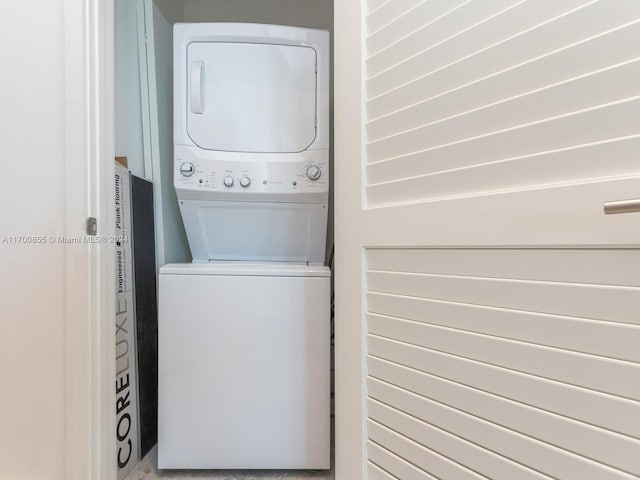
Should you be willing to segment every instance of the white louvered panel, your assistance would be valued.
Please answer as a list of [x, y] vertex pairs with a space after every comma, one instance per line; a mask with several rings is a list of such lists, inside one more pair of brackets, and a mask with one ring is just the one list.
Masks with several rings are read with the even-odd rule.
[[392, 451], [401, 451], [403, 460], [404, 459], [420, 469], [428, 472], [437, 478], [447, 478], [463, 480], [477, 480], [486, 478], [461, 465], [410, 439], [397, 433], [383, 425], [373, 420], [369, 419], [367, 423], [368, 435], [370, 440]]
[[422, 0], [372, 0], [363, 44], [365, 97], [364, 130], [365, 205], [362, 212], [362, 246], [366, 253], [366, 353], [368, 461], [370, 478], [409, 480], [474, 478], [497, 479], [639, 479], [640, 473], [640, 394], [640, 262], [638, 214], [603, 216], [603, 202], [638, 197], [640, 172], [640, 2], [636, 0]]
[[367, 14], [371, 14], [376, 10], [385, 4], [393, 0], [369, 0], [365, 3], [367, 3]]
[[640, 287], [619, 287], [505, 279], [406, 273], [370, 271], [368, 275], [369, 291], [496, 307], [518, 310], [633, 324], [640, 324]]
[[[564, 448], [573, 452], [629, 472], [640, 471], [640, 458], [635, 454], [640, 448], [640, 440], [631, 438], [598, 428], [494, 395], [382, 360], [370, 357], [368, 375], [424, 397], [560, 448]], [[432, 445], [442, 453], [446, 452], [450, 458], [467, 459], [467, 466], [470, 456], [469, 452], [463, 453], [442, 439], [438, 441], [428, 440], [428, 444]], [[485, 457], [481, 461], [494, 465], [497, 459]], [[369, 416], [375, 419], [375, 409], [370, 405]], [[473, 467], [475, 471], [482, 471], [488, 467], [479, 468], [481, 463]], [[404, 419], [405, 429], [409, 429], [408, 419]], [[602, 445], [608, 445], [610, 449], [606, 451], [602, 449]], [[400, 431], [399, 429], [389, 425], [393, 430]], [[521, 478], [520, 474], [511, 478]]]
[[[621, 19], [609, 26], [615, 30], [603, 29], [601, 24], [592, 25], [593, 29], [581, 35], [571, 29], [562, 35], [569, 37], [563, 41], [553, 36], [548, 36], [546, 31], [533, 30], [521, 38], [513, 39], [489, 49], [451, 63], [409, 82], [397, 86], [383, 94], [370, 99], [367, 104], [368, 118], [371, 120], [400, 109], [409, 107], [424, 100], [465, 85], [483, 80], [492, 76], [499, 76], [509, 71], [524, 68], [530, 75], [530, 79], [513, 77], [513, 81], [505, 76], [504, 86], [507, 97], [509, 91], [515, 89], [533, 89], [563, 79], [589, 72], [583, 65], [593, 62], [595, 67], [616, 64], [615, 59], [619, 57], [623, 61], [637, 56], [638, 49], [615, 40], [620, 38], [620, 34], [616, 35], [617, 30], [624, 31], [633, 26], [634, 19]], [[612, 59], [602, 55], [602, 49], [613, 43], [621, 50], [620, 54], [611, 51]], [[591, 49], [594, 56], [590, 59], [580, 58], [580, 53], [584, 51], [585, 47]], [[554, 60], [566, 58], [577, 63], [562, 64]], [[560, 30], [568, 25], [557, 25], [553, 22], [547, 27], [556, 26]], [[478, 97], [481, 101], [491, 90]], [[476, 99], [469, 99], [471, 105], [477, 104]], [[560, 69], [555, 72], [556, 64]]]
[[373, 464], [369, 463], [367, 467], [368, 480], [396, 480], [396, 476], [395, 478], [383, 470]]
[[540, 314], [522, 311], [451, 302], [377, 293], [370, 293], [367, 297], [368, 311], [385, 316], [394, 316], [426, 323], [526, 342], [627, 361], [640, 362], [640, 326], [582, 319], [564, 316]]
[[[535, 52], [528, 53], [525, 45], [519, 53], [521, 58], [510, 63], [505, 61], [505, 56], [516, 55], [511, 51], [506, 51], [512, 42], [507, 42], [485, 52], [455, 63], [395, 90], [367, 102], [367, 112], [370, 126], [389, 118], [419, 109], [431, 116], [433, 110], [438, 111], [441, 118], [455, 113], [454, 106], [460, 105], [459, 95], [467, 100], [466, 109], [475, 108], [570, 78], [579, 76], [637, 58], [639, 53], [636, 43], [640, 35], [640, 22], [637, 21], [570, 44], [563, 45], [559, 48], [554, 44], [540, 54], [538, 44]], [[542, 38], [540, 42], [551, 42], [554, 40]], [[424, 108], [428, 103], [429, 109]]]
[[[634, 97], [640, 93], [637, 81], [640, 77], [640, 57], [622, 64], [609, 66], [604, 69], [561, 81], [493, 103], [484, 101], [478, 109], [473, 109], [474, 100], [469, 101], [466, 96], [470, 96], [475, 99], [482, 95], [487, 99], [500, 94], [496, 91], [491, 91], [488, 85], [479, 86], [476, 92], [458, 92], [454, 95], [439, 98], [440, 102], [426, 102], [418, 108], [407, 109], [371, 123], [368, 128], [369, 143], [372, 148], [379, 143], [384, 143], [388, 137], [411, 140], [413, 134], [423, 133], [431, 137], [434, 125], [446, 127], [452, 123], [457, 129], [456, 136], [441, 138], [437, 136], [432, 144], [445, 143], [540, 120]], [[597, 92], [597, 95], [584, 95], [584, 92]]]
[[[477, 2], [461, 5], [434, 21], [425, 17], [423, 26], [407, 33], [368, 58], [367, 105], [367, 204], [372, 207], [437, 198], [546, 186], [561, 182], [637, 173], [640, 168], [633, 158], [640, 129], [640, 21], [640, 2], [630, 0], [581, 2], [525, 2], [496, 8]], [[437, 41], [436, 31], [452, 24], [467, 9], [481, 11], [485, 18]], [[417, 34], [437, 42], [416, 52], [420, 41], [410, 41]], [[616, 157], [614, 168], [600, 161], [604, 157]], [[375, 64], [374, 59], [386, 55], [386, 63]]]
[[[371, 158], [381, 160], [392, 156], [410, 153], [415, 149], [427, 149], [520, 126], [586, 110], [636, 97], [640, 94], [640, 87], [637, 82], [640, 77], [640, 59], [628, 63], [584, 76], [578, 79], [573, 79], [491, 105], [458, 114], [452, 117], [415, 127], [425, 117], [423, 113], [413, 115], [407, 120], [409, 129], [376, 140], [371, 138], [367, 150]], [[394, 132], [395, 128], [391, 123], [378, 132]], [[622, 117], [618, 123], [633, 123], [626, 117]], [[402, 130], [402, 119], [398, 119], [398, 131]], [[598, 95], [584, 95], [585, 92], [598, 92]], [[616, 85], [615, 90], [609, 87]]]
[[[468, 166], [430, 173], [417, 174], [434, 168], [444, 168], [443, 163], [435, 162], [432, 166], [427, 160], [417, 165], [417, 160], [405, 163], [390, 161], [367, 166], [369, 185], [367, 189], [371, 203], [385, 204], [413, 200], [426, 197], [434, 199], [459, 195], [466, 195], [545, 186], [571, 181], [627, 175], [631, 172], [640, 172], [640, 164], [637, 159], [637, 153], [640, 149], [640, 134], [620, 139], [608, 140], [593, 144], [585, 144], [549, 152], [538, 153], [507, 159], [474, 164]], [[602, 161], [603, 158], [616, 158], [615, 164], [611, 165]], [[469, 157], [469, 163], [473, 163], [475, 159]], [[458, 163], [456, 158], [450, 163]]]
[[633, 401], [547, 379], [505, 368], [491, 365], [453, 355], [376, 336], [368, 336], [369, 355], [383, 359], [481, 390], [580, 421], [633, 437], [639, 437], [638, 425], [628, 420], [640, 417], [640, 404]]
[[551, 282], [633, 286], [640, 287], [640, 250], [533, 249], [395, 249], [367, 249], [368, 270], [416, 273], [443, 274], [460, 276], [528, 280], [539, 280]]
[[[475, 55], [502, 43], [509, 44], [513, 47], [526, 43], [528, 47], [524, 52], [515, 51], [511, 48], [511, 54], [503, 59], [503, 68], [596, 34], [631, 21], [640, 12], [636, 0], [619, 0], [620, 4], [625, 4], [625, 8], [613, 9], [608, 6], [582, 0], [568, 0], [561, 2], [550, 0], [525, 1], [492, 16], [468, 29], [450, 37], [421, 53], [405, 59], [399, 56], [397, 65], [369, 78], [366, 83], [368, 100], [420, 78], [448, 65]], [[551, 44], [543, 42], [536, 46], [529, 45], [536, 36], [541, 38], [551, 36]], [[569, 27], [571, 32], [562, 31]], [[522, 56], [528, 52], [530, 56]]]
[[[529, 122], [524, 117], [522, 122], [518, 122], [519, 118], [515, 118], [513, 123], [505, 122], [484, 111], [470, 118], [458, 117], [377, 141], [368, 145], [367, 150], [372, 162], [403, 156], [395, 160], [401, 167], [417, 150], [423, 154], [422, 160], [432, 164], [444, 160], [443, 156], [455, 154], [455, 150], [466, 147], [479, 149], [478, 156], [484, 161], [539, 152], [542, 145], [546, 151], [589, 142], [602, 141], [637, 134], [640, 130], [640, 120], [635, 115], [640, 107], [640, 96], [634, 96], [606, 105], [587, 106], [583, 109], [561, 113], [557, 116], [551, 116]], [[457, 165], [442, 165], [445, 169], [469, 165], [471, 159], [465, 159]], [[495, 129], [485, 121], [495, 118]], [[510, 142], [522, 142], [523, 145], [511, 146]], [[467, 128], [470, 128], [470, 136], [466, 137]], [[522, 118], [528, 114], [520, 110]]]
[[[462, 6], [470, 3], [470, 0], [430, 0], [421, 3], [401, 17], [387, 24], [385, 28], [375, 31], [371, 30], [366, 42], [367, 51], [370, 56], [367, 62], [370, 76], [375, 73], [373, 69], [378, 66], [378, 72], [397, 62], [397, 46], [406, 45], [408, 40], [411, 45], [420, 50], [428, 47], [428, 41], [425, 37], [413, 41], [413, 34], [427, 26], [436, 25], [431, 38], [446, 36], [446, 31], [453, 32], [458, 31], [460, 27], [474, 23], [474, 16], [467, 10], [467, 18], [457, 25], [448, 18], [446, 23], [438, 21], [443, 17], [455, 11]], [[507, 6], [515, 4], [518, 0], [501, 0], [493, 2], [491, 8], [499, 10]], [[486, 18], [487, 12], [477, 12], [477, 19]], [[445, 32], [441, 31], [440, 25], [445, 25]], [[386, 66], [380, 69], [379, 65], [384, 64], [386, 58]], [[402, 51], [406, 56], [407, 50], [403, 49]], [[366, 26], [371, 27], [368, 21]], [[419, 40], [424, 40], [421, 44]]]
[[[455, 127], [455, 122], [449, 122], [448, 128], [435, 125], [429, 135], [413, 134], [411, 142], [392, 137], [383, 143], [370, 146], [372, 157], [385, 162], [388, 170], [398, 169], [419, 174], [465, 167], [477, 164], [571, 147], [577, 145], [600, 142], [622, 137], [636, 135], [640, 132], [640, 117], [636, 114], [640, 108], [640, 102], [638, 97], [608, 105], [577, 112], [524, 125], [516, 125], [502, 131], [492, 132], [473, 138], [460, 139], [456, 141], [455, 137], [462, 134], [450, 129]], [[432, 143], [439, 135], [446, 143], [442, 144]], [[391, 162], [390, 155], [396, 155]]]
[[[368, 382], [369, 396], [376, 400], [449, 432], [479, 445], [498, 454], [557, 479], [565, 480], [588, 479], [632, 479], [634, 475], [624, 472], [537, 440], [471, 415], [382, 381], [369, 377]], [[370, 420], [368, 424], [370, 436], [378, 436], [382, 427]], [[392, 448], [403, 451], [404, 444], [395, 444]], [[454, 476], [444, 478], [460, 478]]]
[[436, 478], [396, 455], [390, 451], [369, 440], [367, 444], [367, 448], [370, 462], [378, 466], [388, 472], [395, 478], [406, 480], [437, 480]]
[[411, 10], [426, 0], [394, 0], [385, 3], [371, 12], [366, 18], [366, 23], [369, 34], [372, 34], [389, 24], [392, 23], [402, 16], [409, 15]]
[[640, 365], [632, 363], [581, 354], [473, 333], [438, 327], [416, 322], [370, 314], [367, 319], [370, 333], [402, 342], [421, 346], [486, 363], [504, 367], [531, 374], [635, 400], [640, 400], [640, 383], [636, 381], [640, 376]]
[[397, 477], [395, 477], [390, 474], [374, 464], [369, 462], [367, 466], [368, 480], [397, 480]]
[[403, 413], [374, 399], [368, 399], [368, 416], [377, 422], [386, 426], [398, 433], [407, 437], [423, 445], [428, 445], [442, 453], [458, 463], [463, 463], [473, 470], [491, 479], [504, 478], [511, 478], [521, 480], [537, 480], [548, 479], [548, 477], [507, 459], [434, 426]]
[[385, 4], [390, 2], [394, 0], [367, 0], [367, 1], [363, 3], [366, 3], [366, 9], [365, 14], [365, 18], [367, 17], [366, 16], [370, 15]]

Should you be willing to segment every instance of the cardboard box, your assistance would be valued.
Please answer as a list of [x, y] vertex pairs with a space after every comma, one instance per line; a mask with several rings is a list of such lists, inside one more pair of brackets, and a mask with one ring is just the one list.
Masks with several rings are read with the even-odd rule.
[[116, 240], [116, 370], [115, 388], [116, 398], [116, 422], [118, 480], [124, 479], [140, 459], [139, 429], [138, 380], [137, 370], [135, 306], [133, 284], [131, 195], [130, 190], [130, 172], [120, 163], [116, 161], [115, 186]]

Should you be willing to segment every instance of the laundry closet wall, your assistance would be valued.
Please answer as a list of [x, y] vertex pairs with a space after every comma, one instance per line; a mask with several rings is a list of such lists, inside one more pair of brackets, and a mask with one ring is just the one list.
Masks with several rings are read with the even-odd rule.
[[268, 23], [329, 30], [332, 25], [333, 10], [331, 0], [192, 0], [183, 0], [183, 17], [185, 22], [203, 22], [207, 21], [230, 22]]
[[142, 112], [140, 74], [138, 48], [137, 9], [136, 3], [129, 0], [116, 0], [114, 4], [115, 16], [115, 87], [116, 91], [115, 100], [115, 156], [127, 157], [129, 170], [135, 175], [145, 179], [145, 169], [143, 147]]
[[153, 181], [156, 213], [156, 253], [158, 266], [173, 262], [189, 262], [191, 258], [173, 187], [173, 101], [172, 24], [182, 20], [182, 0], [115, 0], [115, 152], [117, 156], [127, 157], [129, 170], [135, 175]]
[[[160, 172], [154, 172], [154, 180], [157, 184], [156, 189], [160, 196], [161, 212], [161, 222], [157, 222], [161, 230], [157, 233], [162, 243], [162, 256], [158, 264], [187, 262], [192, 261], [173, 185], [173, 24], [182, 20], [182, 1], [161, 0], [153, 2], [152, 20], [153, 56], [152, 71], [155, 75], [155, 93], [158, 134], [158, 157], [153, 167]], [[153, 94], [150, 90], [150, 101], [154, 100]]]
[[170, 25], [177, 22], [183, 21], [183, 0], [154, 0], [154, 5], [158, 8], [159, 12]]

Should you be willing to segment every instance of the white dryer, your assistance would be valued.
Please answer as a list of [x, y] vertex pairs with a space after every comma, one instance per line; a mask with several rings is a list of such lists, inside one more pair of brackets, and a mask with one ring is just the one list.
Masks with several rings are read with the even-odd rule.
[[329, 182], [329, 37], [326, 31], [260, 24], [199, 23], [195, 24], [175, 24], [174, 29], [174, 183], [194, 262], [230, 260], [281, 261], [322, 264], [324, 260]]
[[329, 37], [326, 31], [260, 24], [202, 23], [174, 25], [174, 184], [194, 263], [162, 266], [159, 278], [159, 367], [158, 464], [161, 469], [329, 469], [330, 394], [329, 377], [330, 271], [324, 266], [329, 180]]

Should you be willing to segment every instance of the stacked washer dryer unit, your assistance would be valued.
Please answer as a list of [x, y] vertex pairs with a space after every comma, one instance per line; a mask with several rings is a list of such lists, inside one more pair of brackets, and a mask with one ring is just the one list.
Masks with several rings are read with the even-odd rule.
[[192, 264], [168, 264], [159, 271], [159, 425], [158, 463], [160, 468], [239, 469], [329, 469], [330, 421], [329, 377], [330, 271], [324, 266], [329, 180], [329, 37], [326, 31], [260, 24], [176, 24], [174, 28], [174, 184], [193, 259]]

